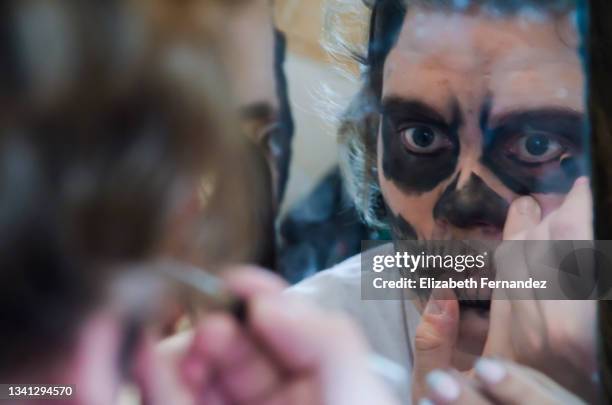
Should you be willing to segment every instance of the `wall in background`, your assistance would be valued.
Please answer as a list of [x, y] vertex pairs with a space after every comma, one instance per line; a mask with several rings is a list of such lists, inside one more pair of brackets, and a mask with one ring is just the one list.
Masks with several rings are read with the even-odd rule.
[[[293, 158], [291, 164], [289, 182], [283, 208], [284, 212], [313, 188], [321, 177], [333, 166], [337, 163], [337, 155], [338, 151], [334, 123], [329, 121], [325, 115], [334, 114], [334, 109], [330, 106], [330, 102], [342, 102], [347, 103], [354, 92], [354, 84], [335, 70], [328, 64], [316, 61], [292, 52], [288, 54], [285, 67], [288, 80], [291, 105], [296, 126], [296, 131], [293, 143]], [[334, 91], [334, 99], [330, 101], [324, 89], [328, 84]]]
[[[275, 0], [275, 19], [279, 29], [285, 33], [288, 43], [288, 55], [285, 67], [289, 85], [290, 99], [296, 124], [296, 131], [293, 147], [293, 156], [288, 187], [282, 210], [285, 211], [303, 196], [308, 194], [326, 172], [337, 163], [337, 155], [338, 151], [335, 130], [335, 124], [328, 119], [330, 114], [337, 114], [341, 109], [329, 107], [330, 102], [346, 106], [355, 90], [355, 84], [337, 71], [321, 44], [323, 30], [324, 8], [325, 0]], [[333, 100], [328, 99], [329, 94], [324, 91], [325, 86], [334, 92]]]

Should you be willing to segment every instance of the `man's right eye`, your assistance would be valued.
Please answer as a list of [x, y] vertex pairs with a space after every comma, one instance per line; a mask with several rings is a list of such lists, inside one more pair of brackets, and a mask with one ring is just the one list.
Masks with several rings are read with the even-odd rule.
[[414, 125], [400, 131], [400, 134], [403, 145], [411, 152], [417, 154], [434, 154], [444, 149], [450, 148], [452, 145], [450, 141], [446, 135], [438, 129], [424, 125]]

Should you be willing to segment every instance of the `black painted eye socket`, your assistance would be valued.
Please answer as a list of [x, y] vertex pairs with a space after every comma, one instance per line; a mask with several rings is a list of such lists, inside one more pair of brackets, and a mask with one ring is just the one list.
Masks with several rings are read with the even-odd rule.
[[510, 154], [517, 161], [529, 164], [533, 164], [546, 163], [560, 158], [566, 152], [566, 148], [552, 135], [544, 133], [534, 133], [522, 136], [515, 141], [510, 147]]
[[452, 146], [448, 138], [444, 133], [433, 127], [425, 125], [416, 125], [404, 129], [400, 132], [402, 143], [409, 151], [418, 154], [432, 154]]

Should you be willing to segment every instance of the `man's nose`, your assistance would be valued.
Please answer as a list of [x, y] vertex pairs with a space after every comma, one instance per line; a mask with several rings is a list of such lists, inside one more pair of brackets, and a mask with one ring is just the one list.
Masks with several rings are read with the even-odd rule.
[[458, 177], [448, 186], [437, 203], [434, 209], [434, 218], [438, 221], [445, 221], [454, 226], [459, 228], [492, 227], [503, 229], [509, 206], [509, 203], [493, 190], [476, 174], [472, 173], [468, 180], [460, 187], [458, 187]]

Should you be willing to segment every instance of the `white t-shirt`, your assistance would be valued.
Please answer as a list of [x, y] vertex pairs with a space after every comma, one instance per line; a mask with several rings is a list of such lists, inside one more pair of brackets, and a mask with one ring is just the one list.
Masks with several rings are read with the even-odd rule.
[[[361, 300], [361, 260], [359, 254], [327, 270], [318, 273], [289, 288], [286, 294], [308, 300], [326, 309], [342, 311], [354, 319], [364, 332], [370, 344], [373, 351], [403, 366], [410, 375], [412, 371], [414, 349], [413, 345], [416, 328], [420, 320], [420, 315], [413, 303], [409, 300], [402, 299], [399, 291], [397, 299], [381, 300]], [[406, 381], [405, 386], [400, 387], [399, 393], [402, 403], [411, 404], [410, 381]]]

